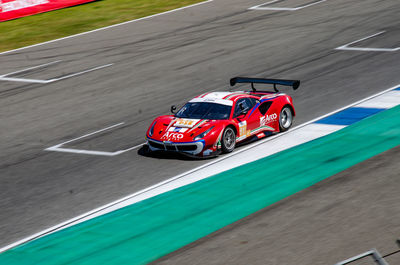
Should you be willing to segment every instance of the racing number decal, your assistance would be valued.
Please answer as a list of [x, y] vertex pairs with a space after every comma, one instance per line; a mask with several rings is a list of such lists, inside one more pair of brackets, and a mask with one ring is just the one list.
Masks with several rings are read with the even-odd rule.
[[240, 122], [239, 125], [239, 137], [246, 136], [247, 134], [247, 121], [242, 121], [244, 122]]

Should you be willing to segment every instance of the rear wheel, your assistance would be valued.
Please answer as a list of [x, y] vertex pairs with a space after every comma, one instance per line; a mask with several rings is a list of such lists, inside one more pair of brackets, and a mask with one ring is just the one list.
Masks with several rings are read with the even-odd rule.
[[293, 115], [291, 110], [289, 106], [285, 106], [281, 111], [279, 117], [279, 127], [281, 132], [286, 131], [292, 126], [293, 119]]
[[229, 153], [233, 151], [235, 147], [236, 141], [236, 136], [235, 132], [232, 127], [227, 127], [224, 131], [222, 137], [221, 143], [222, 151], [225, 153]]

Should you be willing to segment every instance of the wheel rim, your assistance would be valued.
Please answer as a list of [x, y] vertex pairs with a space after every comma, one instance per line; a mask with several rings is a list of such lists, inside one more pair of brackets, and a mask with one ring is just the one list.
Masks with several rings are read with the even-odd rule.
[[285, 129], [290, 127], [292, 123], [292, 114], [290, 109], [289, 108], [285, 108], [281, 111], [280, 118], [280, 123], [283, 128], [285, 128]]
[[226, 148], [230, 150], [231, 149], [234, 147], [235, 143], [235, 135], [232, 129], [227, 129], [224, 135], [224, 143]]

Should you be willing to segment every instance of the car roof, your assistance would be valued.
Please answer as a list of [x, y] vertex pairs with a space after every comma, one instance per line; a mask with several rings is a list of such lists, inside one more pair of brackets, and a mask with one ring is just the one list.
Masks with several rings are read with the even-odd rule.
[[245, 97], [268, 98], [277, 96], [279, 94], [272, 92], [259, 92], [239, 91], [236, 91], [232, 92], [210, 92], [202, 94], [194, 98], [190, 101], [188, 102], [212, 102], [232, 106], [234, 102], [235, 102], [239, 99]]

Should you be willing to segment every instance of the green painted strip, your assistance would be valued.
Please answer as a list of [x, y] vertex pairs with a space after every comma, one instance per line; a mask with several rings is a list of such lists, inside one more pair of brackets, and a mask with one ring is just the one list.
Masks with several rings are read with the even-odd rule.
[[143, 264], [154, 260], [259, 210], [371, 157], [394, 147], [400, 145], [400, 106], [378, 114], [330, 135], [220, 174], [193, 184], [166, 193], [39, 239], [15, 248], [0, 255], [0, 264]]

